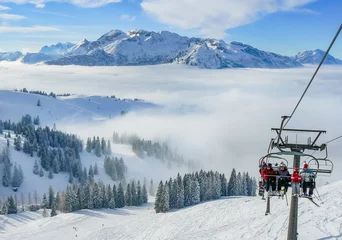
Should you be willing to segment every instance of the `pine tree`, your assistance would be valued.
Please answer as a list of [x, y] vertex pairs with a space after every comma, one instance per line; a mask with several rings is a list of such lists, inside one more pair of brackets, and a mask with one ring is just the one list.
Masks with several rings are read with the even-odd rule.
[[135, 185], [135, 181], [132, 181], [131, 184], [131, 192], [132, 202], [132, 206], [138, 206], [137, 194], [137, 190]]
[[137, 187], [136, 202], [136, 206], [140, 206], [143, 202], [142, 191], [141, 185], [139, 179], [137, 183]]
[[53, 203], [55, 200], [54, 191], [51, 185], [49, 186], [48, 203], [47, 208], [51, 208]]
[[70, 171], [69, 176], [68, 182], [71, 184], [73, 183], [73, 173], [71, 172]]
[[247, 173], [243, 172], [241, 182], [241, 195], [246, 196], [247, 196], [248, 190], [247, 181], [246, 174]]
[[53, 178], [53, 174], [52, 169], [51, 167], [49, 170], [48, 178], [51, 179]]
[[100, 191], [97, 183], [94, 183], [93, 188], [93, 192], [92, 190], [93, 196], [93, 200], [94, 208], [98, 208], [97, 209], [101, 208], [102, 203], [101, 200], [100, 195]]
[[51, 211], [50, 216], [53, 217], [57, 215], [56, 209], [57, 209], [55, 201], [54, 201], [51, 206]]
[[183, 208], [184, 206], [184, 185], [182, 179], [182, 178], [178, 172], [177, 181], [177, 208]]
[[106, 154], [106, 142], [103, 137], [101, 140], [101, 150], [102, 154]]
[[12, 187], [16, 188], [20, 186], [20, 174], [18, 169], [16, 165], [14, 165], [13, 175], [12, 182]]
[[220, 177], [221, 185], [221, 196], [227, 196], [227, 179], [226, 179], [224, 174], [223, 173]]
[[92, 149], [92, 145], [91, 140], [92, 139], [88, 138], [86, 144], [86, 150], [89, 154], [90, 153]]
[[125, 205], [128, 206], [132, 206], [132, 190], [130, 184], [127, 184], [127, 189], [125, 195]]
[[94, 169], [94, 175], [98, 175], [99, 173], [98, 174], [98, 169], [97, 162], [95, 162]]
[[237, 190], [237, 195], [239, 196], [243, 195], [243, 191], [242, 180], [242, 176], [240, 172], [237, 174], [236, 182]]
[[191, 200], [192, 204], [198, 204], [200, 201], [200, 188], [199, 183], [197, 179], [196, 179], [192, 181], [191, 186]]
[[158, 213], [162, 212], [163, 207], [164, 203], [163, 205], [164, 197], [163, 193], [164, 189], [164, 186], [162, 181], [160, 181], [157, 191], [154, 207], [154, 208], [156, 212], [157, 213]]
[[112, 198], [114, 199], [114, 203], [115, 205], [115, 200], [113, 196], [113, 192], [111, 187], [109, 183], [106, 188], [106, 198], [107, 204], [106, 202], [106, 207], [109, 207], [109, 204]]
[[7, 214], [16, 214], [17, 212], [17, 207], [15, 199], [11, 196], [9, 196], [7, 201], [8, 203]]
[[44, 173], [42, 167], [40, 167], [39, 176], [42, 177], [44, 176]]
[[236, 179], [237, 181], [236, 177], [237, 179], [235, 168], [232, 169], [234, 170], [232, 170], [228, 184], [227, 193], [228, 196], [236, 196], [238, 195], [237, 190], [237, 184]]
[[21, 202], [21, 211], [24, 212], [25, 210], [25, 202], [24, 195], [22, 192], [20, 196]]
[[59, 192], [57, 192], [55, 200], [55, 203], [56, 209], [59, 209], [60, 207], [61, 198]]
[[7, 215], [8, 213], [8, 206], [7, 208], [8, 202], [4, 201], [1, 211], [1, 212], [3, 215]]
[[167, 183], [164, 185], [163, 198], [164, 198], [162, 202], [163, 203], [162, 208], [162, 212], [164, 212], [164, 213], [169, 211], [169, 187]]
[[38, 99], [37, 104], [38, 108], [39, 107], [41, 106], [40, 99]]
[[15, 148], [18, 152], [19, 151], [21, 150], [21, 138], [19, 135], [18, 137], [14, 139], [14, 142]]
[[148, 196], [146, 188], [146, 186], [144, 183], [142, 190], [142, 203], [147, 203], [148, 201]]
[[45, 208], [48, 207], [48, 203], [47, 198], [45, 192], [43, 195], [42, 201], [41, 208]]
[[120, 181], [117, 194], [117, 205], [116, 203], [117, 208], [121, 208], [125, 206], [125, 199], [123, 187]]
[[95, 148], [95, 154], [97, 157], [101, 157], [101, 144], [98, 136], [96, 141]]
[[90, 182], [93, 182], [94, 180], [94, 174], [92, 165], [90, 165], [89, 169], [88, 178]]
[[111, 145], [110, 141], [108, 139], [107, 146], [107, 155], [111, 155], [112, 154]]
[[191, 198], [191, 183], [192, 181], [189, 175], [187, 174], [185, 174], [184, 179], [184, 206], [188, 206], [192, 205]]

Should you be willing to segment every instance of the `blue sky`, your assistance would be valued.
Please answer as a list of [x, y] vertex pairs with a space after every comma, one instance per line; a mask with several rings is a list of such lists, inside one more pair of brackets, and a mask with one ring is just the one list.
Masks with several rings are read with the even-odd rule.
[[[85, 38], [89, 40], [95, 40], [112, 29], [119, 29], [125, 31], [133, 29], [141, 29], [157, 31], [167, 30], [188, 36], [209, 37], [222, 39], [228, 42], [233, 41], [241, 41], [263, 50], [270, 51], [286, 55], [293, 55], [300, 51], [319, 48], [325, 51], [342, 21], [342, 0], [238, 0], [198, 0], [194, 1], [176, 0], [22, 0], [0, 0], [0, 51], [38, 51], [42, 46], [62, 42], [76, 42]], [[336, 57], [342, 59], [342, 34], [330, 53]]]

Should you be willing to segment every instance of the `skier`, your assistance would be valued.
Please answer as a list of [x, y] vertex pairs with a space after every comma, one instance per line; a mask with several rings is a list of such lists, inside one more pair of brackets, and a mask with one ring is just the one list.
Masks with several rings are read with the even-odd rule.
[[273, 170], [272, 165], [270, 162], [265, 169], [263, 169], [261, 173], [264, 179], [264, 186], [267, 193], [271, 185], [272, 187], [272, 191], [275, 191], [276, 189], [276, 175], [278, 175], [278, 173], [277, 172]]
[[299, 173], [299, 168], [295, 168], [293, 173], [291, 177], [292, 185], [291, 183], [292, 190], [292, 194], [295, 196], [299, 196], [300, 192], [300, 187], [299, 183], [301, 182], [302, 178], [300, 174]]
[[[307, 197], [312, 198], [313, 191], [315, 187], [315, 180], [316, 176], [312, 170], [308, 169], [308, 164], [305, 163], [304, 166], [303, 170], [300, 174], [302, 178], [302, 184], [304, 196], [309, 196]], [[307, 190], [309, 187], [309, 195], [307, 194]]]
[[288, 185], [291, 180], [291, 175], [288, 170], [285, 164], [282, 162], [280, 165], [280, 169], [278, 173], [279, 173], [278, 186], [278, 190], [281, 191], [282, 191], [282, 187], [284, 187], [284, 191], [283, 194], [287, 194], [286, 193], [288, 189]]

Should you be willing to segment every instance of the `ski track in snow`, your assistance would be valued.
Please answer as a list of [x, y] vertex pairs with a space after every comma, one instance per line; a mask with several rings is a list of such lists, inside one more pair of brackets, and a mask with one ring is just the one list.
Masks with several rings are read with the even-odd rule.
[[[42, 239], [66, 239], [100, 240], [121, 239], [193, 239], [274, 239], [281, 240], [286, 239], [289, 209], [285, 201], [273, 196], [271, 200], [271, 215], [264, 216], [266, 203], [258, 197], [226, 197], [218, 200], [205, 202], [179, 210], [174, 210], [167, 213], [155, 214], [153, 207], [153, 203], [149, 202], [142, 207], [129, 207], [113, 210], [82, 210], [74, 213], [60, 214], [53, 218], [41, 218], [41, 212], [32, 213], [28, 212], [6, 216], [0, 216], [0, 238], [6, 240], [33, 239], [37, 240]], [[299, 199], [299, 212], [298, 239], [342, 239], [342, 180], [323, 187], [319, 189], [323, 202], [319, 208], [305, 199]]]

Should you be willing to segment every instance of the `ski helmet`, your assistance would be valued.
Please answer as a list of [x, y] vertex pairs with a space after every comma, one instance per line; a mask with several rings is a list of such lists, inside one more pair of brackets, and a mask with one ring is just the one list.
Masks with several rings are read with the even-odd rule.
[[304, 165], [304, 169], [307, 169], [308, 168], [308, 164], [305, 163]]

